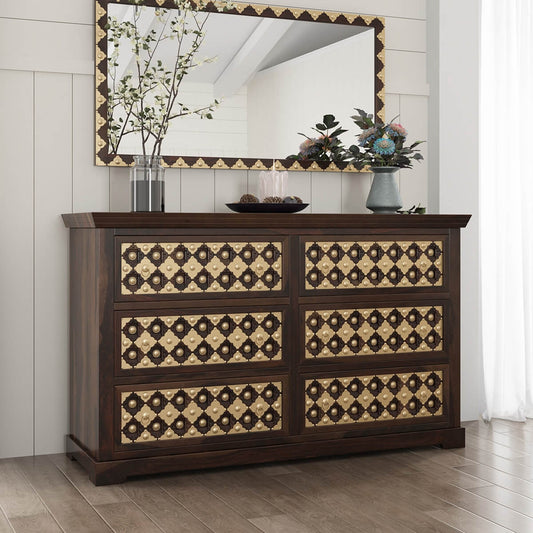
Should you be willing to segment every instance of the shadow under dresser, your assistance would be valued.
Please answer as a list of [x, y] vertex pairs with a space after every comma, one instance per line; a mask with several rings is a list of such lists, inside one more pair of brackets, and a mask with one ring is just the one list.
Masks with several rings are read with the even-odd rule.
[[468, 224], [469, 215], [352, 215], [82, 213], [62, 215], [70, 234], [70, 432], [67, 453], [82, 464], [95, 484], [117, 483], [135, 475], [428, 445], [464, 447], [464, 430], [460, 426], [460, 229]]

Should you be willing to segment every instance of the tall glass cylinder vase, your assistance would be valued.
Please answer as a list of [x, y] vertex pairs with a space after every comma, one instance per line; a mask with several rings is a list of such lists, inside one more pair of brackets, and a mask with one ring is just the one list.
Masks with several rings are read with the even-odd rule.
[[131, 212], [164, 212], [164, 194], [165, 184], [164, 180], [165, 170], [161, 164], [162, 160], [161, 156], [134, 156], [134, 165], [130, 171]]

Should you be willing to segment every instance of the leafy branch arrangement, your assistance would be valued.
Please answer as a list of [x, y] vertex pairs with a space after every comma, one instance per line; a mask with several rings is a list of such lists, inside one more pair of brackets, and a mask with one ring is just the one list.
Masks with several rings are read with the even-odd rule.
[[[115, 17], [108, 18], [108, 132], [110, 153], [117, 154], [124, 136], [140, 133], [143, 155], [160, 155], [162, 144], [170, 124], [174, 119], [190, 115], [196, 115], [204, 119], [213, 119], [212, 114], [219, 103], [216, 99], [207, 105], [194, 108], [187, 107], [179, 98], [182, 82], [191, 71], [216, 60], [216, 57], [197, 59], [197, 53], [205, 38], [205, 26], [210, 13], [201, 11], [207, 4], [207, 0], [196, 0], [194, 4], [188, 0], [174, 0], [176, 9], [155, 8], [155, 16], [158, 24], [156, 29], [143, 30], [140, 23], [142, 14], [146, 7], [141, 5], [142, 0], [131, 0], [133, 15], [130, 20], [120, 21]], [[158, 58], [157, 53], [164, 41], [172, 41], [176, 53], [173, 65], [167, 66]], [[120, 74], [119, 53], [129, 44], [132, 53], [133, 70]], [[226, 11], [233, 7], [229, 0], [219, 0], [216, 4], [219, 11]]]
[[[401, 124], [392, 121], [386, 124], [373, 120], [373, 115], [356, 108], [357, 114], [351, 117], [355, 123], [362, 131], [357, 137], [359, 141], [357, 145], [352, 145], [347, 149], [338, 137], [348, 130], [341, 128], [333, 115], [325, 115], [322, 123], [316, 124], [316, 128], [311, 128], [321, 134], [317, 139], [298, 133], [306, 137], [306, 141], [301, 144], [299, 154], [288, 156], [289, 159], [342, 162], [352, 163], [357, 170], [362, 170], [365, 166], [378, 167], [387, 166], [401, 168], [412, 168], [412, 161], [423, 161], [423, 156], [417, 148], [423, 141], [418, 141], [408, 146], [405, 145], [407, 132]], [[338, 128], [330, 133], [331, 128]]]
[[344, 147], [338, 137], [348, 130], [336, 127], [340, 124], [333, 115], [328, 114], [323, 116], [323, 123], [317, 123], [312, 129], [318, 133], [318, 137], [310, 137], [302, 133], [298, 133], [307, 139], [300, 145], [299, 154], [288, 156], [288, 159], [305, 160], [309, 159], [320, 161], [344, 161], [348, 156]]

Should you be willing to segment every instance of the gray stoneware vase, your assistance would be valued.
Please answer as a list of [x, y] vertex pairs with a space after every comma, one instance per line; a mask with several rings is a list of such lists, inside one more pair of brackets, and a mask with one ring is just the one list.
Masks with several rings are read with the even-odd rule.
[[402, 206], [402, 202], [394, 174], [400, 169], [397, 167], [371, 167], [374, 176], [369, 194], [366, 203], [366, 207], [371, 210], [375, 214], [395, 214]]

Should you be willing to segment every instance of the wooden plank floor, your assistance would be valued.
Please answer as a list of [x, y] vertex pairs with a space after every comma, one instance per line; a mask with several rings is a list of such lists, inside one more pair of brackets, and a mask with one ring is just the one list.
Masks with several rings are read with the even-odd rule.
[[533, 420], [523, 424], [496, 420], [490, 424], [466, 422], [467, 444], [465, 449], [449, 450], [426, 448], [260, 466], [255, 466], [140, 478], [116, 486], [94, 487], [78, 464], [61, 455], [0, 460], [0, 532], [98, 532], [263, 533], [448, 532], [487, 533], [507, 531], [533, 533]]

